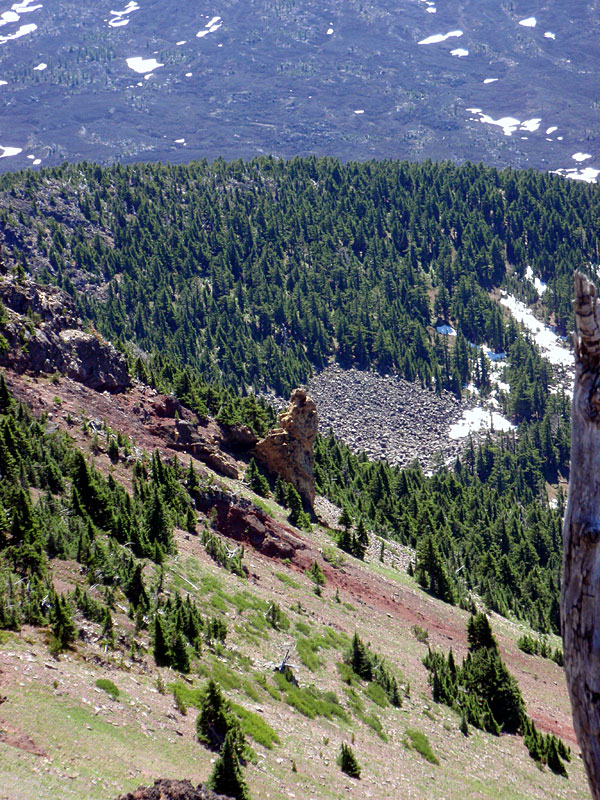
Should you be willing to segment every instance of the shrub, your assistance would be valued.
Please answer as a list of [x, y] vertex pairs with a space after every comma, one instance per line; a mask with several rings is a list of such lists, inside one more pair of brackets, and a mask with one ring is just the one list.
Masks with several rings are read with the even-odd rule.
[[342, 771], [351, 777], [358, 779], [360, 778], [361, 768], [351, 747], [344, 742], [341, 745], [341, 746], [337, 761]]
[[414, 729], [407, 729], [406, 734], [411, 746], [429, 762], [435, 765], [439, 765], [440, 762], [433, 752], [425, 734]]
[[98, 688], [104, 691], [111, 696], [112, 700], [117, 700], [120, 694], [120, 690], [113, 682], [108, 679], [101, 678], [97, 679], [95, 683]]

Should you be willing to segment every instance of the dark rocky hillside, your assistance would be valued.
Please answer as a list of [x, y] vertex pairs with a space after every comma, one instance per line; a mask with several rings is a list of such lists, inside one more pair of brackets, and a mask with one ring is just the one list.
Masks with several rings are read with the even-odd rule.
[[200, 7], [190, 0], [86, 3], [80, 0], [53, 3], [24, 0], [2, 15], [0, 23], [0, 111], [5, 122], [0, 140], [0, 170], [58, 164], [64, 159], [110, 161], [157, 160], [181, 162], [204, 157], [232, 159], [270, 153], [284, 158], [314, 153], [348, 159], [390, 158], [472, 160], [499, 166], [531, 166], [544, 170], [600, 168], [597, 125], [597, 78], [599, 54], [599, 3], [563, 0], [544, 6], [523, 0], [513, 3], [490, 0], [408, 0], [402, 4], [388, 0], [334, 0], [327, 7], [313, 0], [241, 3], [230, 0]]

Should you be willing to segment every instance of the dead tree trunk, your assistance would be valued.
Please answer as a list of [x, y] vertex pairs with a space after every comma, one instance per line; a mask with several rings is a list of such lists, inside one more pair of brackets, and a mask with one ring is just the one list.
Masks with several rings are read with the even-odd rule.
[[596, 287], [585, 277], [577, 272], [575, 276], [575, 295], [574, 306], [577, 330], [575, 341], [576, 374], [572, 406], [570, 487], [563, 531], [564, 547], [561, 610], [566, 676], [572, 707], [574, 724], [594, 800], [600, 800], [600, 323], [598, 315]]

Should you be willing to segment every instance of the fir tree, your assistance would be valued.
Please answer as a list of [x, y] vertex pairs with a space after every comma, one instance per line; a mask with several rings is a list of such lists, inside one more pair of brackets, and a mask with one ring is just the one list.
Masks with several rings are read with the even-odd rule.
[[225, 735], [220, 755], [215, 764], [211, 775], [208, 781], [208, 786], [217, 793], [239, 800], [249, 800], [250, 796], [247, 785], [244, 780], [237, 750], [236, 733], [229, 729]]

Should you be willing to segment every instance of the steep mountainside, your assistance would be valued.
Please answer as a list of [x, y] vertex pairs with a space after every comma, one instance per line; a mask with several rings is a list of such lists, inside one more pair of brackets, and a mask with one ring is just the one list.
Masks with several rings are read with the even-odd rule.
[[558, 170], [592, 180], [600, 168], [597, 127], [598, 1], [557, 0], [550, 4], [488, 0], [403, 0], [332, 0], [325, 6], [315, 0], [255, 0], [251, 5], [227, 0], [203, 6], [189, 0], [132, 0], [128, 3], [21, 0], [2, 13], [0, 21], [0, 108], [11, 124], [0, 139], [0, 171], [85, 159], [103, 162], [146, 160], [181, 163], [193, 158], [247, 158], [270, 153], [279, 157], [316, 154], [348, 159], [393, 158], [484, 161], [493, 165]]

